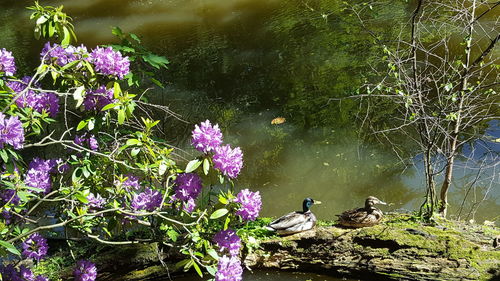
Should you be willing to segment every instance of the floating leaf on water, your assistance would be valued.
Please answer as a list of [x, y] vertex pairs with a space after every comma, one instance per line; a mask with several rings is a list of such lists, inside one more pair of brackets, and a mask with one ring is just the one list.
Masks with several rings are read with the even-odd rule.
[[271, 122], [272, 125], [278, 125], [283, 123], [287, 120], [283, 117], [276, 117], [278, 118], [274, 118]]

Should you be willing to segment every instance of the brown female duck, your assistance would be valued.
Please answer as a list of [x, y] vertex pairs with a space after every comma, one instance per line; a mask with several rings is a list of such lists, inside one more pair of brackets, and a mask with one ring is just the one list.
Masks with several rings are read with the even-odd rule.
[[349, 210], [342, 213], [339, 217], [339, 224], [343, 226], [356, 228], [372, 226], [378, 224], [381, 220], [383, 216], [383, 212], [379, 209], [373, 206], [376, 204], [386, 205], [386, 203], [373, 196], [371, 196], [366, 199], [365, 203], [365, 207]]

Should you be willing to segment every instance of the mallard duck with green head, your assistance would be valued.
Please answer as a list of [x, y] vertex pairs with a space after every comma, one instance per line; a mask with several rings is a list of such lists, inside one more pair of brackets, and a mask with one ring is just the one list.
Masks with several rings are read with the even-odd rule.
[[315, 204], [321, 204], [321, 202], [310, 198], [305, 198], [303, 202], [303, 210], [289, 213], [275, 220], [268, 225], [266, 229], [276, 232], [282, 235], [287, 235], [296, 233], [312, 229], [315, 225], [317, 220], [314, 214], [310, 210], [311, 206]]
[[383, 216], [383, 212], [379, 209], [373, 206], [379, 204], [386, 205], [386, 203], [373, 196], [369, 196], [365, 201], [365, 206], [363, 207], [350, 210], [344, 212], [340, 215], [338, 215], [339, 219], [339, 224], [343, 226], [356, 228], [372, 226], [378, 224], [381, 220]]

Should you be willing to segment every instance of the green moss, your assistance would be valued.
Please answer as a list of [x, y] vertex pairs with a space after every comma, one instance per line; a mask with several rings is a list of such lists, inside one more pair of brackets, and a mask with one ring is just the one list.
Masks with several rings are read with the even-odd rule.
[[[359, 230], [358, 237], [363, 237], [385, 241], [394, 241], [402, 249], [409, 247], [416, 248], [415, 254], [420, 255], [431, 255], [433, 254], [456, 260], [465, 259], [482, 274], [482, 278], [486, 278], [489, 276], [487, 272], [492, 266], [497, 266], [500, 259], [500, 252], [484, 250], [477, 244], [470, 241], [469, 236], [474, 234], [467, 233], [465, 230], [458, 231], [461, 227], [458, 222], [439, 219], [438, 223], [441, 227], [428, 226], [412, 220], [408, 220], [407, 216], [403, 215], [398, 217], [388, 217], [384, 223], [373, 227], [365, 228]], [[494, 236], [499, 229], [483, 226], [484, 234]], [[413, 229], [413, 234], [408, 230]]]
[[165, 268], [160, 265], [155, 265], [157, 266], [151, 266], [141, 270], [136, 270], [129, 273], [125, 276], [124, 275], [124, 280], [140, 280], [144, 278], [149, 277], [156, 275], [160, 275], [160, 274], [165, 272]]
[[41, 261], [36, 267], [34, 271], [35, 274], [41, 274], [49, 278], [49, 280], [58, 281], [62, 280], [60, 276], [61, 271], [70, 265], [71, 261], [66, 257], [62, 256], [53, 256], [53, 257]]
[[498, 228], [484, 225], [483, 224], [482, 229], [484, 233], [484, 234], [495, 237], [500, 235], [500, 229]]
[[330, 221], [318, 220], [317, 222], [317, 226], [332, 226], [336, 224], [334, 221]]

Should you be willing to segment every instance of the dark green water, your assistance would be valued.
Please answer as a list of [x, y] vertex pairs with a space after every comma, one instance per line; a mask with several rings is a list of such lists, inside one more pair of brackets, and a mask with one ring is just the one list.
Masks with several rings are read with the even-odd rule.
[[[302, 281], [340, 281], [342, 280], [353, 281], [357, 279], [343, 279], [335, 278], [323, 275], [313, 274], [309, 273], [291, 272], [269, 271], [256, 271], [252, 272], [246, 271], [243, 276], [243, 280], [262, 281], [289, 281], [293, 280]], [[174, 280], [179, 281], [197, 281], [206, 280], [208, 279], [203, 279], [196, 276], [186, 276], [188, 277], [177, 278]]]
[[[181, 145], [186, 143], [193, 125], [207, 118], [222, 125], [228, 143], [241, 146], [245, 155], [245, 167], [237, 185], [261, 191], [263, 201], [262, 216], [276, 216], [300, 208], [303, 197], [319, 198], [324, 204], [312, 208], [319, 219], [332, 219], [343, 210], [362, 205], [367, 196], [374, 195], [391, 204], [383, 207], [384, 211], [417, 209], [424, 197], [423, 172], [416, 168], [402, 169], [393, 153], [375, 140], [370, 144], [360, 142], [358, 127], [360, 114], [356, 103], [348, 100], [339, 103], [329, 99], [352, 93], [363, 79], [370, 77], [369, 63], [376, 61], [379, 55], [355, 20], [339, 10], [341, 1], [241, 0], [61, 0], [57, 1], [41, 1], [42, 4], [64, 4], [66, 12], [73, 16], [80, 42], [88, 46], [112, 42], [111, 27], [116, 26], [139, 35], [150, 49], [165, 56], [171, 61], [170, 70], [160, 73], [161, 80], [166, 83], [166, 89], [152, 91], [151, 100], [167, 105], [182, 115], [188, 125], [168, 118], [164, 130], [173, 132], [172, 141]], [[467, 168], [459, 168], [450, 195], [452, 216], [469, 219], [474, 218], [480, 223], [486, 219], [499, 221], [500, 199], [500, 180], [497, 171], [491, 171], [471, 189], [462, 211], [460, 205], [474, 176], [470, 169], [474, 164], [463, 163]], [[31, 22], [24, 7], [30, 5], [31, 1], [0, 1], [0, 46], [13, 51], [16, 57], [28, 59], [20, 67], [26, 69], [34, 67], [43, 42], [33, 41]], [[410, 7], [402, 1], [388, 1], [387, 8], [379, 11], [374, 25], [391, 35], [391, 26], [412, 11]], [[253, 274], [246, 273], [245, 280], [339, 280], [312, 274], [257, 271]], [[285, 116], [286, 122], [280, 125], [271, 125], [271, 119]], [[498, 123], [494, 123], [489, 133], [494, 137], [499, 138]], [[468, 215], [470, 210], [475, 210], [475, 215]], [[181, 280], [195, 280], [190, 277]]]
[[[73, 0], [42, 1], [42, 3], [64, 4], [66, 11], [73, 16], [80, 41], [89, 46], [112, 42], [111, 26], [120, 26], [124, 31], [139, 34], [146, 46], [171, 60], [170, 70], [160, 73], [160, 79], [166, 83], [166, 89], [152, 91], [151, 100], [167, 105], [182, 115], [188, 125], [168, 118], [164, 130], [173, 132], [172, 141], [181, 145], [186, 143], [194, 123], [209, 119], [222, 125], [228, 143], [241, 146], [245, 155], [245, 165], [238, 186], [260, 191], [263, 199], [262, 216], [276, 216], [300, 208], [302, 199], [309, 196], [324, 202], [312, 209], [320, 219], [335, 219], [335, 214], [362, 204], [367, 196], [374, 195], [390, 203], [383, 211], [416, 210], [424, 198], [423, 173], [417, 168], [402, 169], [397, 158], [392, 152], [375, 140], [371, 143], [361, 142], [358, 131], [360, 112], [356, 103], [350, 100], [339, 102], [330, 99], [353, 93], [360, 83], [371, 76], [369, 64], [375, 62], [380, 54], [354, 19], [340, 11], [341, 1], [241, 0]], [[500, 181], [497, 170], [488, 171], [469, 191], [468, 183], [474, 179], [474, 163], [461, 163], [464, 168], [457, 168], [457, 176], [450, 191], [451, 216], [467, 219], [475, 218], [480, 223], [486, 219], [499, 221], [500, 199]], [[39, 52], [43, 42], [34, 42], [25, 8], [31, 1], [4, 1], [0, 2], [1, 46], [14, 51], [16, 57], [28, 57]], [[412, 11], [406, 1], [388, 1], [388, 6], [378, 12], [373, 24], [390, 37], [393, 32], [392, 27]], [[336, 280], [312, 275], [305, 276], [286, 273], [258, 272], [244, 280], [282, 280], [289, 279]], [[500, 136], [497, 121], [488, 132], [494, 139]], [[280, 125], [271, 125], [271, 119], [285, 116], [286, 122]], [[24, 68], [32, 67], [38, 58], [34, 56]], [[490, 143], [496, 150], [500, 152], [500, 143]], [[460, 206], [466, 193], [468, 197], [461, 210]], [[418, 165], [420, 160], [417, 156], [413, 161]], [[405, 149], [410, 153], [413, 148], [409, 146]]]

